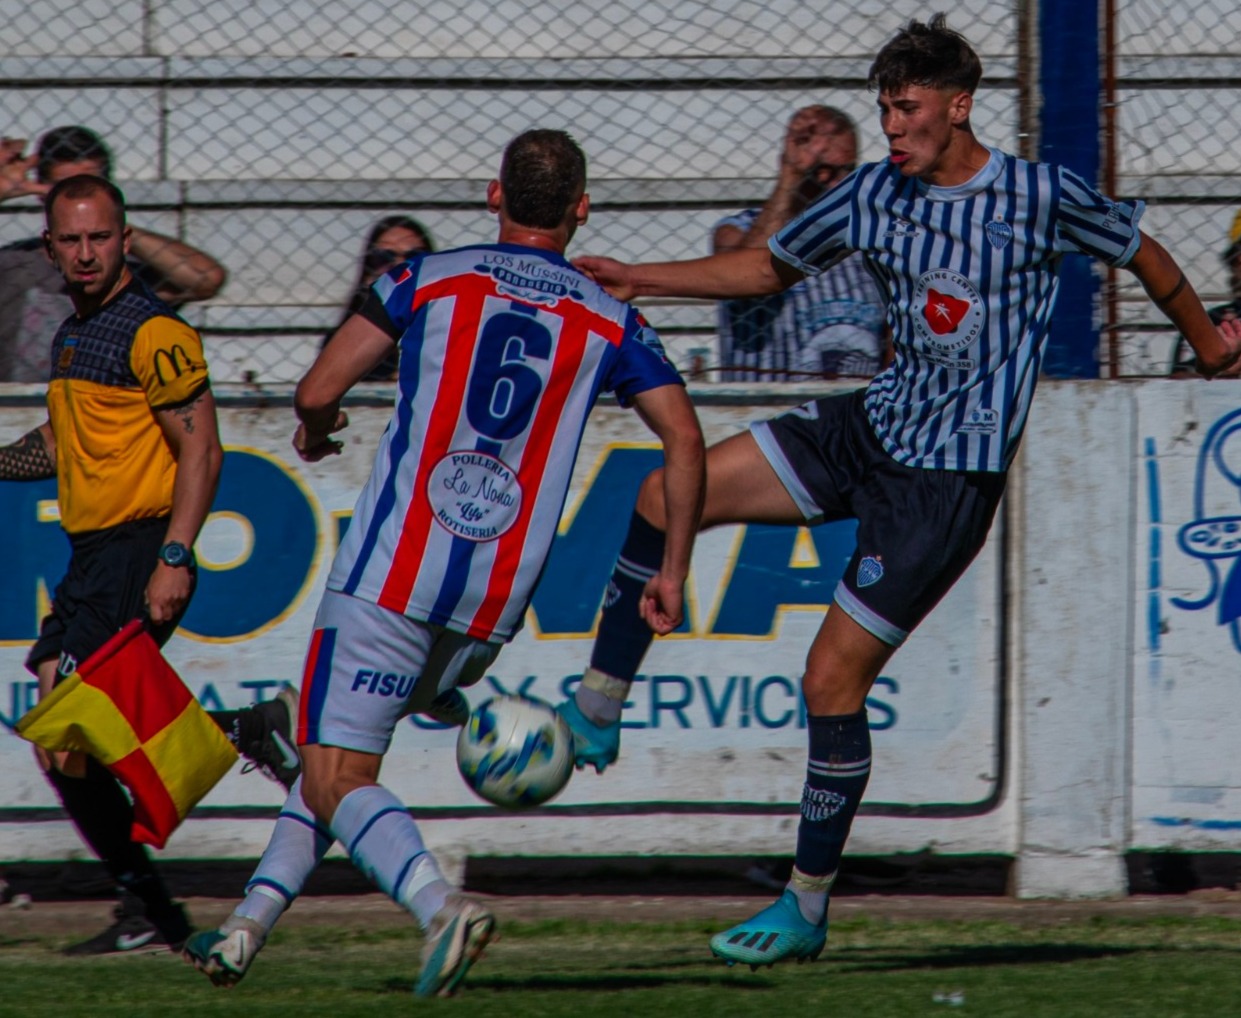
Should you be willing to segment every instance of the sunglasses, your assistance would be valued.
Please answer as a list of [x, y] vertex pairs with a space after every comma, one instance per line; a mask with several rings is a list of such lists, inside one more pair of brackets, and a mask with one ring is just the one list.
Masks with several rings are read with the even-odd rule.
[[367, 252], [364, 259], [364, 267], [370, 271], [377, 271], [398, 263], [407, 261], [426, 252], [425, 248], [410, 249], [403, 252], [398, 252], [382, 248], [370, 248]]

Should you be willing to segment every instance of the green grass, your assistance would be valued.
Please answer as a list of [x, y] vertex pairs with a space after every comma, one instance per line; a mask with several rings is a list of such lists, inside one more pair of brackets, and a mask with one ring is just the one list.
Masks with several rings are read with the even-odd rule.
[[[455, 999], [419, 1001], [409, 995], [420, 946], [416, 936], [396, 929], [293, 927], [279, 930], [242, 984], [230, 991], [216, 989], [184, 963], [165, 955], [93, 960], [66, 959], [54, 953], [61, 941], [0, 940], [0, 1014], [30, 1016], [238, 1015], [247, 1018], [281, 1015], [369, 1015], [405, 1012], [432, 1015], [600, 1018], [654, 1015], [765, 1018], [784, 1015], [894, 1018], [915, 1015], [1055, 1016], [1141, 1016], [1209, 1018], [1241, 1013], [1241, 921], [1216, 917], [1140, 919], [1101, 918], [1030, 926], [993, 922], [843, 920], [832, 927], [828, 951], [818, 963], [752, 971], [711, 961], [704, 944], [715, 928], [698, 923], [628, 924], [557, 921], [503, 924], [503, 939], [492, 946]], [[959, 1008], [933, 1002], [934, 994], [961, 991], [966, 999]]]

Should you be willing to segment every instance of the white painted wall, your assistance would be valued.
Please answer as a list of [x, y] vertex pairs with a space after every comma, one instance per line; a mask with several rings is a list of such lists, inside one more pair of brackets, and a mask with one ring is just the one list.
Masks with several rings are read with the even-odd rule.
[[[1241, 719], [1241, 643], [1234, 614], [1241, 611], [1233, 573], [1241, 556], [1241, 382], [1152, 382], [1132, 384], [1043, 383], [1011, 482], [1006, 517], [967, 576], [893, 660], [874, 696], [875, 773], [849, 848], [855, 852], [1001, 853], [1016, 858], [1016, 893], [1027, 897], [1105, 896], [1124, 892], [1123, 854], [1129, 849], [1241, 850], [1241, 763], [1233, 749]], [[805, 736], [786, 710], [819, 610], [782, 610], [770, 630], [748, 636], [720, 634], [721, 606], [756, 582], [739, 528], [702, 536], [691, 577], [693, 634], [659, 642], [647, 660], [646, 674], [666, 677], [635, 686], [620, 763], [602, 777], [579, 774], [549, 812], [520, 817], [481, 812], [452, 769], [452, 734], [402, 726], [385, 774], [410, 805], [449, 811], [425, 822], [431, 842], [457, 861], [469, 853], [777, 853], [791, 850]], [[346, 457], [304, 465], [285, 454], [291, 418], [275, 399], [270, 409], [226, 405], [221, 424], [228, 447], [266, 460], [300, 495], [321, 536], [296, 599], [273, 624], [225, 641], [177, 636], [167, 653], [194, 690], [234, 707], [255, 696], [255, 681], [295, 680], [331, 550], [335, 515], [350, 508], [387, 411], [355, 408]], [[556, 701], [565, 677], [579, 673], [589, 651], [589, 632], [552, 632], [535, 615], [473, 696], [517, 685]], [[608, 456], [647, 442], [640, 424], [617, 408], [600, 408], [587, 435], [562, 530], [568, 534], [598, 511], [588, 500]], [[262, 850], [270, 820], [190, 819], [167, 848], [169, 856], [249, 857]], [[37, 813], [0, 825], [0, 859], [59, 858], [82, 851], [68, 826]], [[0, 736], [0, 812], [55, 806], [19, 739]], [[710, 440], [722, 439], [790, 397], [789, 387], [755, 391], [741, 405], [719, 405], [720, 388], [709, 388], [701, 411]], [[214, 811], [279, 804], [277, 786], [234, 772], [203, 802]], [[223, 516], [209, 524], [199, 548], [216, 565], [245, 558], [244, 526]], [[0, 646], [9, 684], [0, 684], [0, 709], [29, 696], [18, 677], [27, 640]], [[41, 418], [38, 407], [0, 409], [0, 434], [20, 434]], [[790, 569], [814, 569], [816, 548], [802, 540], [787, 554]], [[598, 600], [598, 588], [588, 583], [565, 596]], [[20, 537], [30, 520], [9, 520], [5, 526]], [[757, 713], [752, 692], [770, 676]], [[250, 556], [266, 553], [261, 527]], [[906, 816], [911, 805], [939, 815]], [[676, 815], [651, 804], [678, 803]]]

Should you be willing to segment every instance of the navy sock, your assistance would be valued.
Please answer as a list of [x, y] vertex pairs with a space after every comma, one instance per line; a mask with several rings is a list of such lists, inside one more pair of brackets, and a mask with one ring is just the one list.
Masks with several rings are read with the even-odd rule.
[[639, 614], [640, 599], [646, 584], [658, 571], [662, 563], [665, 545], [665, 535], [635, 511], [606, 591], [601, 619], [591, 658], [591, 667], [613, 678], [628, 682], [633, 680], [653, 639], [653, 632]]
[[853, 819], [868, 783], [871, 765], [871, 742], [866, 709], [853, 714], [834, 716], [807, 716], [807, 724], [810, 746], [806, 780], [803, 791], [795, 861], [796, 870], [807, 877], [828, 877], [836, 872]]

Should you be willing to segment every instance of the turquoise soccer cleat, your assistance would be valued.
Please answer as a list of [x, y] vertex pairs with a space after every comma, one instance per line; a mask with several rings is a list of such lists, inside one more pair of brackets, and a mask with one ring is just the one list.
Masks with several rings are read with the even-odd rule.
[[264, 942], [263, 938], [256, 925], [253, 929], [245, 927], [226, 933], [219, 930], [205, 931], [191, 936], [187, 941], [183, 950], [183, 957], [218, 986], [232, 987], [243, 978]]
[[826, 915], [822, 924], [814, 925], [802, 917], [795, 895], [786, 889], [777, 901], [751, 918], [713, 937], [710, 942], [711, 952], [731, 965], [738, 963], [749, 964], [753, 970], [762, 965], [771, 965], [786, 958], [794, 958], [799, 961], [812, 961], [818, 958], [825, 946], [827, 930]]
[[460, 894], [449, 894], [445, 905], [434, 917], [427, 932], [422, 953], [422, 966], [413, 994], [420, 997], [451, 996], [494, 934], [495, 920], [491, 912], [479, 902]]
[[570, 698], [556, 707], [556, 711], [568, 725], [573, 735], [575, 766], [580, 769], [590, 764], [599, 773], [616, 760], [619, 752], [620, 726], [619, 720], [607, 726], [599, 726], [582, 714], [574, 699]]

